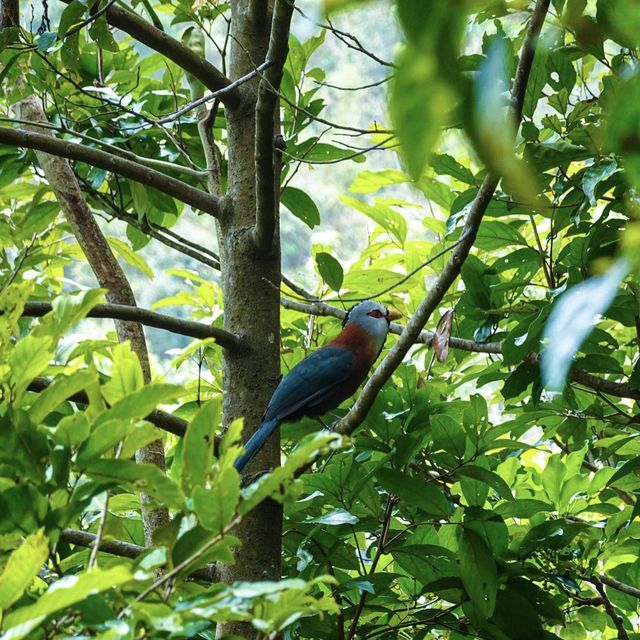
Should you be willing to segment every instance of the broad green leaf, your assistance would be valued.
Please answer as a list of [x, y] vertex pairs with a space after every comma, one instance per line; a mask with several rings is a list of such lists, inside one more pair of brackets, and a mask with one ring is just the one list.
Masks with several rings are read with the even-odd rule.
[[511, 490], [503, 478], [494, 472], [474, 464], [465, 464], [456, 471], [456, 475], [466, 476], [480, 481], [488, 485], [496, 491], [501, 498], [509, 500], [514, 500]]
[[554, 391], [562, 391], [573, 357], [591, 331], [598, 317], [606, 311], [616, 295], [620, 283], [627, 274], [628, 266], [627, 261], [619, 260], [613, 264], [604, 275], [593, 277], [573, 287], [559, 298], [555, 303], [545, 328], [545, 347], [542, 355], [541, 370], [545, 386]]
[[561, 459], [561, 454], [553, 454], [548, 460], [544, 470], [541, 475], [541, 481], [549, 500], [559, 509], [561, 508], [560, 499], [561, 492], [566, 473], [566, 468]]
[[492, 615], [496, 604], [497, 588], [497, 570], [491, 552], [480, 536], [470, 530], [464, 529], [461, 537], [459, 549], [460, 575], [465, 588], [477, 613], [481, 619], [487, 619]]
[[318, 252], [315, 257], [318, 270], [322, 278], [330, 288], [337, 292], [339, 292], [342, 286], [344, 275], [342, 267], [336, 258], [334, 258], [331, 254], [324, 252]]
[[180, 509], [184, 507], [184, 496], [178, 485], [156, 466], [149, 464], [139, 464], [131, 460], [110, 459], [92, 460], [83, 472], [94, 478], [114, 483], [125, 483], [151, 496], [155, 501], [173, 508]]
[[466, 436], [460, 424], [452, 416], [445, 414], [436, 414], [431, 417], [429, 422], [435, 447], [461, 459], [464, 455], [466, 447]]
[[49, 550], [49, 542], [42, 529], [34, 534], [27, 536], [20, 546], [11, 553], [0, 575], [0, 610], [5, 610], [18, 600], [33, 581], [48, 556]]
[[140, 362], [136, 354], [131, 349], [130, 343], [126, 342], [114, 346], [112, 350], [113, 360], [113, 365], [111, 369], [111, 379], [101, 387], [102, 394], [108, 403], [112, 405], [136, 391], [140, 389], [144, 386], [144, 380], [141, 367]]
[[387, 186], [395, 185], [405, 183], [410, 181], [409, 176], [398, 170], [390, 169], [379, 171], [363, 171], [359, 172], [349, 187], [349, 191], [353, 193], [364, 194], [369, 194], [374, 193]]
[[68, 376], [61, 376], [55, 379], [44, 391], [40, 392], [36, 400], [31, 407], [29, 411], [30, 417], [34, 424], [38, 424], [50, 413], [71, 396], [83, 390], [88, 386], [97, 382], [98, 378], [96, 370], [87, 368], [75, 372]]
[[96, 19], [94, 19], [89, 29], [90, 36], [96, 43], [99, 47], [108, 51], [117, 52], [119, 47], [117, 42], [111, 33], [105, 16], [101, 15]]
[[52, 340], [46, 337], [39, 338], [31, 334], [21, 339], [10, 353], [7, 359], [7, 364], [10, 370], [9, 383], [16, 401], [20, 401], [28, 385], [33, 379], [42, 374], [53, 357]]
[[626, 462], [618, 469], [614, 473], [607, 483], [607, 486], [612, 484], [624, 477], [630, 473], [635, 471], [640, 468], [640, 455]]
[[63, 39], [70, 28], [81, 21], [87, 8], [86, 4], [80, 0], [74, 0], [70, 4], [66, 6], [61, 15], [58, 27], [58, 38]]
[[282, 204], [294, 215], [305, 223], [308, 227], [312, 229], [320, 223], [320, 213], [316, 204], [307, 193], [298, 188], [287, 186], [282, 192], [280, 199]]
[[418, 476], [409, 476], [395, 470], [383, 468], [376, 472], [376, 477], [386, 491], [398, 497], [405, 508], [417, 508], [426, 513], [441, 516], [447, 516], [450, 512], [450, 504], [436, 485], [428, 483]]
[[192, 420], [186, 432], [183, 442], [181, 486], [187, 495], [197, 486], [204, 486], [208, 473], [210, 473], [213, 461], [214, 434], [220, 427], [221, 414], [219, 402], [214, 400], [205, 403]]
[[220, 533], [232, 520], [237, 508], [240, 495], [240, 477], [237, 471], [232, 467], [226, 469], [219, 475], [211, 489], [207, 489], [200, 485], [195, 486], [192, 496], [195, 511], [202, 526], [215, 533]]
[[434, 155], [430, 164], [436, 174], [441, 175], [448, 175], [461, 182], [472, 185], [477, 183], [470, 169], [462, 165], [450, 155], [446, 154]]
[[598, 185], [613, 174], [617, 169], [617, 164], [615, 160], [609, 160], [592, 165], [584, 173], [582, 179], [582, 188], [589, 201], [592, 206], [596, 206], [597, 202], [595, 191]]
[[1, 640], [18, 640], [29, 636], [30, 632], [37, 627], [45, 617], [58, 611], [66, 609], [84, 600], [90, 595], [110, 590], [131, 581], [133, 577], [129, 568], [123, 565], [119, 565], [106, 569], [94, 569], [89, 572], [78, 575], [71, 575], [63, 577], [52, 585], [48, 589], [34, 604], [25, 606], [8, 614], [3, 621], [4, 633]]
[[136, 390], [131, 391], [119, 399], [96, 419], [96, 426], [112, 420], [137, 420], [147, 416], [160, 404], [173, 402], [184, 393], [181, 386], [162, 383], [152, 383]]
[[133, 250], [128, 244], [117, 238], [111, 237], [107, 237], [107, 240], [112, 249], [116, 251], [129, 265], [137, 269], [151, 280], [154, 279], [155, 274], [152, 269], [140, 253]]
[[528, 498], [518, 498], [514, 501], [506, 502], [496, 506], [494, 511], [504, 518], [529, 518], [541, 512], [549, 512], [554, 510], [554, 506], [540, 500]]

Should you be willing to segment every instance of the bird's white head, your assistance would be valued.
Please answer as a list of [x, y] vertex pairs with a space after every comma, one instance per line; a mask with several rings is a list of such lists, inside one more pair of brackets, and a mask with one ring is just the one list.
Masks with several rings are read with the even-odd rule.
[[398, 312], [388, 309], [380, 303], [372, 300], [366, 300], [357, 304], [349, 310], [343, 322], [343, 327], [353, 324], [357, 325], [371, 335], [378, 350], [382, 348], [389, 330], [390, 322], [402, 316]]

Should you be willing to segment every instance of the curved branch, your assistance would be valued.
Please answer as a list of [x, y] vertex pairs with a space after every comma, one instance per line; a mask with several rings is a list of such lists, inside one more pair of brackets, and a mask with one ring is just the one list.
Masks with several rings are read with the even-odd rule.
[[[159, 428], [180, 437], [184, 437], [188, 426], [188, 421], [161, 410], [157, 409], [148, 414], [145, 419]], [[36, 377], [28, 386], [28, 390], [34, 392], [41, 392], [48, 388], [53, 382], [47, 378], [41, 377]], [[68, 397], [67, 400], [81, 404], [88, 404], [89, 400], [85, 392], [78, 392]]]
[[219, 215], [222, 205], [221, 199], [158, 171], [107, 152], [73, 142], [62, 140], [43, 134], [26, 130], [0, 126], [0, 144], [34, 149], [58, 156], [86, 163], [115, 173], [163, 192], [195, 208], [215, 216]]
[[[117, 304], [97, 304], [88, 312], [87, 317], [116, 319], [139, 322], [144, 325], [166, 330], [173, 333], [201, 339], [212, 338], [222, 347], [228, 349], [237, 349], [246, 347], [244, 342], [233, 334], [225, 330], [198, 322], [184, 320], [139, 307]], [[23, 312], [23, 316], [34, 317], [41, 317], [52, 310], [52, 303], [40, 302], [26, 302]]]
[[293, 5], [292, 0], [275, 0], [267, 59], [274, 63], [266, 70], [260, 82], [256, 107], [255, 168], [256, 190], [256, 221], [253, 233], [253, 239], [259, 251], [267, 252], [271, 249], [276, 226], [276, 190], [274, 154], [275, 114], [278, 104], [278, 93], [288, 52], [288, 41]]
[[[472, 247], [479, 227], [486, 209], [499, 182], [499, 177], [487, 174], [471, 204], [461, 239], [432, 288], [407, 323], [396, 344], [383, 360], [371, 377], [351, 409], [337, 424], [336, 429], [339, 433], [350, 434], [362, 423], [380, 390], [396, 369], [451, 286], [461, 271], [462, 266]], [[517, 108], [522, 102], [533, 59], [531, 52], [537, 39], [551, 0], [537, 0], [521, 53], [512, 90], [512, 99]]]

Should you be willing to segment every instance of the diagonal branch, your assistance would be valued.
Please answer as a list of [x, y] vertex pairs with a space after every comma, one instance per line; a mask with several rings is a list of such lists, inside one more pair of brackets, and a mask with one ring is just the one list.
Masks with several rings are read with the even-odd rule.
[[[461, 239], [433, 286], [405, 327], [396, 344], [382, 361], [365, 386], [362, 392], [347, 415], [339, 421], [336, 427], [338, 432], [345, 434], [351, 434], [364, 420], [378, 393], [400, 364], [402, 360], [420, 334], [424, 326], [460, 273], [463, 264], [471, 249], [484, 214], [499, 181], [499, 177], [487, 173], [471, 205]], [[515, 114], [520, 121], [521, 106], [533, 60], [533, 48], [537, 40], [551, 0], [537, 0], [524, 42], [515, 76], [512, 92]]]
[[82, 162], [110, 171], [159, 190], [195, 208], [215, 216], [219, 216], [222, 206], [221, 199], [158, 171], [101, 150], [36, 132], [0, 126], [0, 144], [29, 148], [45, 152], [49, 154]]
[[273, 63], [265, 72], [260, 82], [256, 107], [255, 169], [256, 181], [256, 222], [253, 232], [254, 241], [259, 251], [268, 252], [272, 247], [276, 224], [277, 189], [274, 156], [275, 113], [278, 106], [278, 93], [288, 52], [288, 40], [294, 0], [276, 0], [273, 15], [267, 59]]
[[[116, 4], [109, 7], [106, 13], [106, 19], [113, 26], [125, 32], [135, 39], [161, 54], [195, 77], [211, 91], [216, 91], [227, 87], [231, 82], [219, 69], [188, 47], [136, 14]], [[219, 97], [225, 105], [231, 108], [238, 106], [240, 102], [240, 93], [235, 87]], [[68, 4], [72, 0], [62, 0]]]
[[[225, 330], [202, 323], [177, 318], [139, 307], [120, 304], [97, 304], [89, 312], [86, 317], [101, 318], [106, 318], [139, 322], [144, 325], [166, 330], [176, 334], [202, 339], [212, 338], [221, 346], [226, 349], [240, 349], [246, 346], [242, 340], [235, 335]], [[27, 302], [22, 315], [30, 317], [41, 317], [52, 310], [51, 303], [41, 302]]]

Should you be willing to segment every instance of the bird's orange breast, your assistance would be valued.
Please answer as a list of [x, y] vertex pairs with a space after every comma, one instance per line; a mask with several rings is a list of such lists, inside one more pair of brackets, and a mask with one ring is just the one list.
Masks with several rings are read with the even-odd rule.
[[363, 368], [367, 371], [371, 367], [377, 356], [377, 352], [376, 347], [372, 338], [367, 332], [360, 327], [354, 324], [348, 324], [338, 336], [332, 340], [329, 344], [336, 347], [351, 350], [355, 356], [354, 368]]

